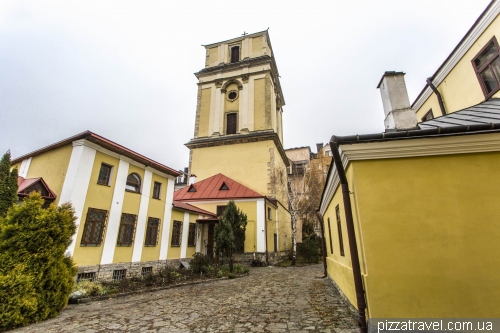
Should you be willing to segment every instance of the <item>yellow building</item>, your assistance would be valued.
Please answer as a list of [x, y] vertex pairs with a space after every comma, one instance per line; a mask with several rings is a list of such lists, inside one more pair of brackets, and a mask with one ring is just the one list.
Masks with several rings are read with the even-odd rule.
[[[381, 133], [340, 137], [333, 136], [330, 144], [335, 163], [331, 165], [319, 208], [323, 218], [327, 251], [327, 273], [352, 304], [367, 318], [500, 318], [500, 261], [498, 217], [500, 206], [496, 203], [500, 197], [500, 179], [497, 172], [500, 159], [500, 103], [498, 87], [488, 92], [480, 75], [476, 75], [476, 59], [493, 69], [496, 81], [495, 63], [499, 61], [498, 48], [483, 59], [484, 52], [500, 33], [499, 2], [493, 1], [438, 71], [433, 81], [444, 100], [446, 115], [437, 116], [440, 109], [434, 94], [426, 87], [411, 109], [402, 72], [386, 72], [379, 83], [384, 108], [386, 131]], [[424, 117], [431, 108], [435, 118]]]
[[179, 265], [180, 259], [191, 258], [200, 244], [196, 221], [216, 217], [212, 213], [188, 204], [178, 203], [173, 200], [174, 181], [179, 172], [152, 160], [91, 132], [87, 131], [13, 160], [11, 164], [19, 169], [19, 193], [20, 199], [33, 190], [38, 190], [45, 194], [46, 201], [58, 203], [71, 202], [75, 208], [77, 231], [68, 250], [78, 266], [79, 278], [105, 279], [120, 279], [126, 276], [136, 276], [153, 271], [163, 265]]
[[267, 30], [221, 42], [205, 45], [206, 53], [205, 68], [195, 74], [199, 81], [194, 136], [186, 145], [190, 150], [189, 173], [201, 179], [206, 179], [220, 173], [264, 196], [276, 202], [277, 209], [282, 221], [289, 224], [290, 216], [288, 209], [287, 174], [288, 161], [283, 148], [282, 114], [285, 103], [279, 79], [279, 75]]

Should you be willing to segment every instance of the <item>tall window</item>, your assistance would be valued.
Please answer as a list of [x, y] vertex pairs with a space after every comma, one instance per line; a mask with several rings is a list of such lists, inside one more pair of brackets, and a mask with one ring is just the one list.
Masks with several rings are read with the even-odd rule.
[[136, 215], [123, 213], [121, 219], [119, 230], [118, 240], [117, 245], [120, 246], [132, 246], [134, 238], [136, 223], [137, 217]]
[[188, 246], [196, 246], [196, 225], [195, 223], [191, 223], [189, 224], [188, 241]]
[[236, 134], [237, 130], [237, 114], [235, 113], [229, 113], [228, 115], [227, 113], [226, 126], [226, 134]]
[[239, 62], [240, 60], [240, 48], [239, 46], [235, 46], [231, 48], [231, 63]]
[[337, 204], [336, 209], [337, 225], [339, 241], [340, 251], [341, 256], [344, 256], [344, 249], [342, 233], [341, 225], [340, 212], [339, 207]]
[[216, 210], [216, 214], [219, 218], [222, 214], [223, 215], [224, 212], [227, 206], [217, 206]]
[[154, 182], [153, 194], [153, 198], [156, 199], [160, 199], [161, 187], [162, 184], [158, 182]]
[[104, 232], [108, 211], [93, 208], [89, 208], [88, 210], [84, 228], [81, 243], [82, 246], [96, 246], [101, 244]]
[[159, 228], [160, 224], [160, 220], [159, 218], [149, 217], [148, 219], [147, 226], [145, 244], [145, 246], [156, 246], [158, 242]]
[[136, 173], [132, 173], [128, 175], [126, 185], [126, 190], [131, 192], [140, 193], [141, 187], [141, 180], [140, 176]]
[[490, 97], [500, 89], [500, 66], [499, 47], [495, 36], [493, 37], [472, 61], [475, 71], [486, 99]]
[[328, 225], [329, 237], [329, 241], [331, 254], [333, 254], [332, 236], [331, 229], [330, 218], [328, 218]]
[[181, 244], [181, 238], [182, 222], [178, 221], [174, 221], [173, 224], [172, 235], [171, 242], [171, 246], [180, 246]]
[[268, 207], [268, 219], [271, 220], [272, 220], [272, 212], [271, 208]]
[[103, 185], [109, 185], [112, 167], [113, 166], [103, 163], [102, 162], [99, 174], [97, 183]]

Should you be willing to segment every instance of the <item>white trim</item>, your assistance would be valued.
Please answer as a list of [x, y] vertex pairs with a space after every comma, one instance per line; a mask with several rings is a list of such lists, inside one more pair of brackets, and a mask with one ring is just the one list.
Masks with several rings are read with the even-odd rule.
[[166, 260], [168, 255], [169, 243], [169, 239], [171, 224], [173, 196], [174, 190], [174, 180], [168, 178], [166, 193], [165, 203], [165, 207], [163, 221], [162, 235], [161, 235], [159, 260]]
[[[197, 253], [201, 253], [202, 234], [202, 224], [198, 223], [196, 223], [196, 247], [195, 252]], [[202, 215], [198, 215], [198, 219], [201, 219], [205, 217]]]
[[266, 243], [266, 234], [265, 230], [266, 230], [265, 226], [267, 215], [265, 211], [265, 203], [264, 199], [257, 200], [257, 204], [256, 215], [257, 213], [256, 222], [256, 239], [257, 243], [256, 250], [258, 252], [265, 252], [266, 250], [265, 241]]
[[150, 199], [150, 195], [152, 179], [152, 172], [148, 170], [145, 170], [144, 175], [142, 193], [141, 197], [137, 224], [135, 237], [132, 258], [132, 262], [141, 261], [142, 251], [145, 237], [147, 217], [148, 207]]
[[[338, 186], [339, 186], [340, 180], [336, 169], [335, 162], [332, 161], [331, 167], [333, 168], [332, 172], [328, 178], [326, 182], [323, 199], [320, 204], [320, 214], [324, 215], [329, 205]], [[342, 152], [341, 148], [341, 157], [344, 170], [347, 166], [349, 161], [346, 156]]]
[[[477, 25], [471, 32], [469, 36], [453, 54], [449, 60], [445, 63], [443, 67], [435, 76], [433, 83], [437, 88], [457, 64], [469, 50], [471, 47], [479, 38], [500, 12], [500, 2], [496, 1], [495, 2]], [[423, 94], [414, 103], [413, 110], [418, 111], [431, 95], [432, 91], [430, 87], [426, 87]]]
[[190, 214], [187, 212], [184, 213], [183, 227], [182, 232], [181, 245], [180, 258], [186, 258], [187, 248], [188, 237], [189, 225], [189, 218]]
[[76, 232], [72, 237], [71, 243], [67, 251], [71, 257], [72, 256], [76, 245], [76, 238], [80, 225], [88, 189], [93, 168], [96, 151], [92, 148], [81, 146], [74, 146], [71, 155], [59, 200], [59, 204], [67, 202], [71, 202], [75, 210], [75, 214], [77, 218], [75, 222], [77, 226]]
[[18, 176], [25, 178], [27, 178], [27, 176], [32, 159], [32, 157], [23, 160], [20, 167], [18, 174]]
[[102, 255], [100, 265], [113, 263], [114, 253], [118, 235], [125, 192], [126, 179], [127, 179], [129, 167], [129, 163], [125, 161], [120, 160], [117, 172], [111, 205], [107, 224], [107, 228], [104, 242]]

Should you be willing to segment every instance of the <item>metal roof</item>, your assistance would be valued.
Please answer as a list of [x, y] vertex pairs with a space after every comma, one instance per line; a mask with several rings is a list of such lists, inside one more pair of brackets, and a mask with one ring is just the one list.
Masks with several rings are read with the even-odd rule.
[[176, 208], [189, 211], [206, 215], [213, 217], [216, 217], [216, 214], [213, 213], [197, 207], [190, 204], [178, 201], [173, 201], [173, 207]]

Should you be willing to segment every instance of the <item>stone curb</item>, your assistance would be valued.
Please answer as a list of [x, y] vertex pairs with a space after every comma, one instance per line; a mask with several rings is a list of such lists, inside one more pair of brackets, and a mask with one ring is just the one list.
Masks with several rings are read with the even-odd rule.
[[[210, 279], [199, 281], [182, 283], [168, 286], [164, 286], [155, 288], [147, 289], [141, 289], [133, 291], [108, 295], [104, 295], [85, 298], [80, 299], [78, 303], [73, 305], [88, 303], [116, 298], [118, 298], [136, 294], [148, 292], [152, 292], [186, 286], [201, 284], [214, 282], [224, 280], [229, 280], [229, 277], [218, 278]], [[231, 279], [234, 279], [248, 276], [250, 274], [245, 272], [245, 274], [237, 275]]]

